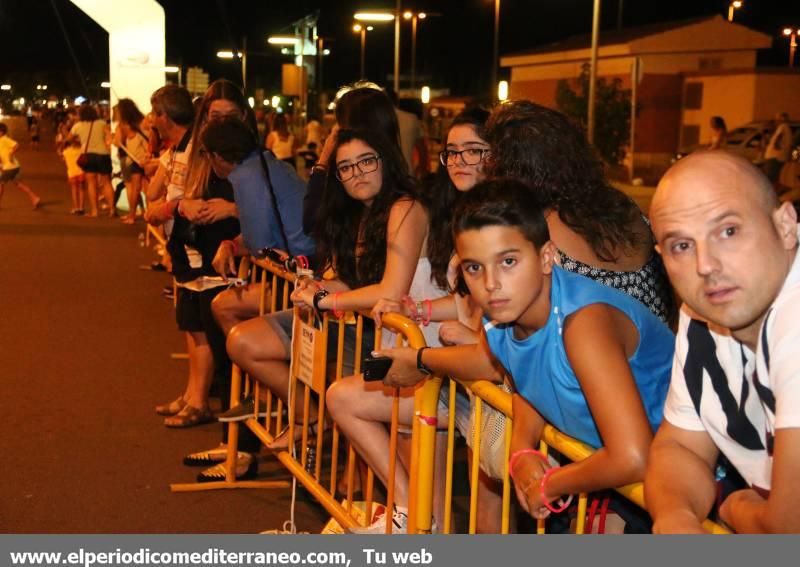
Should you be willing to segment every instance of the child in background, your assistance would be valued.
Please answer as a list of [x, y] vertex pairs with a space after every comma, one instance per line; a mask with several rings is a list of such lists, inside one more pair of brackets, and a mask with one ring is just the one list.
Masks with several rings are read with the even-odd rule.
[[15, 156], [19, 146], [17, 142], [8, 136], [8, 128], [6, 124], [0, 122], [0, 198], [1, 200], [7, 183], [13, 183], [29, 197], [34, 210], [38, 208], [42, 199], [37, 195], [25, 184], [16, 179], [20, 172], [20, 165]]
[[78, 159], [82, 152], [80, 141], [77, 137], [71, 137], [67, 142], [62, 152], [62, 156], [66, 165], [68, 181], [70, 186], [72, 202], [72, 208], [69, 214], [78, 215], [82, 215], [84, 211], [85, 183], [85, 174], [78, 164]]

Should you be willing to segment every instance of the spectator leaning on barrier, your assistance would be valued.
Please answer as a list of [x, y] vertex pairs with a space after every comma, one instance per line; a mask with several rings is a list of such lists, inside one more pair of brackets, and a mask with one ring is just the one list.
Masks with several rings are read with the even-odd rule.
[[[561, 268], [553, 263], [557, 250], [550, 239], [542, 208], [528, 188], [512, 179], [482, 182], [462, 198], [454, 214], [453, 232], [465, 284], [484, 313], [484, 334], [480, 344], [433, 349], [394, 349], [382, 352], [395, 360], [384, 383], [403, 387], [418, 380], [418, 373], [440, 372], [465, 380], [489, 379], [499, 383], [505, 370], [512, 377], [516, 392], [513, 401], [514, 423], [509, 468], [521, 506], [535, 518], [545, 518], [552, 511], [563, 511], [567, 505], [554, 502], [563, 496], [607, 489], [641, 481], [654, 428], [659, 424], [668, 382], [674, 336], [665, 324], [640, 303], [628, 295]], [[536, 450], [546, 422], [598, 450], [587, 459], [558, 468], [551, 467], [549, 460]]]
[[653, 518], [656, 533], [702, 532], [701, 523], [716, 502], [715, 465], [721, 452], [732, 464], [750, 487], [733, 492], [720, 504], [719, 517], [736, 531], [747, 533], [800, 532], [800, 495], [795, 484], [800, 467], [800, 362], [797, 355], [800, 342], [800, 265], [797, 258], [798, 229], [796, 213], [790, 202], [779, 205], [768, 179], [744, 159], [723, 153], [709, 152], [691, 155], [669, 170], [659, 184], [650, 209], [654, 231], [671, 281], [686, 303], [681, 313], [670, 389], [661, 426], [653, 443], [645, 484], [647, 507]]

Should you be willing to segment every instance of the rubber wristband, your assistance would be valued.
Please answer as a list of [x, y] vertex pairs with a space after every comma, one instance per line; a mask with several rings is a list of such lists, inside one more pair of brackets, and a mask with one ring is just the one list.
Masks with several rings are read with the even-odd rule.
[[541, 452], [537, 450], [529, 448], [518, 450], [511, 454], [509, 461], [509, 476], [516, 481], [514, 477], [514, 466], [517, 460], [522, 456], [526, 454], [530, 454], [537, 455], [545, 464], [547, 467], [548, 460], [546, 456]]
[[438, 419], [434, 416], [426, 416], [421, 414], [418, 410], [415, 415], [423, 424], [434, 427], [438, 426]]
[[432, 311], [432, 301], [429, 299], [424, 299], [423, 303], [425, 307], [426, 315], [422, 322], [423, 326], [428, 326], [431, 321]]
[[342, 292], [336, 292], [333, 297], [333, 313], [336, 318], [339, 319], [344, 315], [344, 313], [338, 309], [338, 300], [341, 293]]
[[540, 485], [540, 498], [545, 507], [553, 513], [560, 513], [567, 509], [571, 502], [573, 497], [570, 494], [566, 500], [562, 499], [561, 506], [558, 508], [554, 507], [547, 499], [545, 486], [547, 481], [555, 470], [556, 471], [561, 467], [554, 467], [547, 470], [541, 480]]

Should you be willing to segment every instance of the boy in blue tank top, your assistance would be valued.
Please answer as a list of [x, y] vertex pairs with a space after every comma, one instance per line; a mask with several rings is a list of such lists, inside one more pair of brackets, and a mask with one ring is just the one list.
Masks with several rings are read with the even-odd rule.
[[[385, 383], [406, 385], [413, 380], [407, 366], [414, 357], [421, 372], [442, 372], [463, 380], [486, 379], [498, 380], [502, 370], [496, 367], [497, 362], [512, 376], [516, 392], [513, 399], [514, 422], [511, 451], [510, 471], [521, 506], [537, 519], [556, 511], [554, 501], [571, 494], [596, 491], [642, 481], [653, 432], [660, 423], [670, 375], [675, 338], [669, 329], [638, 300], [580, 275], [569, 273], [554, 265], [555, 251], [542, 210], [530, 189], [515, 180], [495, 180], [482, 183], [464, 196], [454, 215], [454, 235], [463, 278], [472, 296], [485, 312], [483, 344], [431, 349], [394, 349], [383, 353], [396, 360]], [[552, 469], [537, 447], [545, 422], [597, 449], [592, 456], [583, 461]]]

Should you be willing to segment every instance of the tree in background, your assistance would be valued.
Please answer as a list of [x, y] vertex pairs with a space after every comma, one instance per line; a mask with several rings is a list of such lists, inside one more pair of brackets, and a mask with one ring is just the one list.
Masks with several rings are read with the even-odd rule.
[[[612, 165], [618, 165], [624, 157], [625, 148], [629, 142], [630, 134], [631, 89], [622, 89], [622, 79], [615, 78], [609, 82], [604, 78], [598, 78], [596, 88], [595, 138], [594, 144], [603, 160]], [[556, 89], [556, 103], [559, 110], [572, 118], [586, 129], [587, 125], [590, 67], [587, 62], [582, 68], [581, 74], [577, 80], [577, 89], [573, 90], [569, 80], [560, 80]]]

